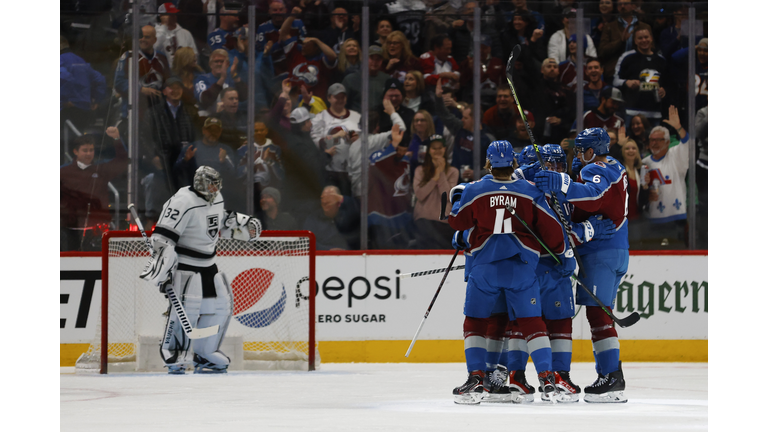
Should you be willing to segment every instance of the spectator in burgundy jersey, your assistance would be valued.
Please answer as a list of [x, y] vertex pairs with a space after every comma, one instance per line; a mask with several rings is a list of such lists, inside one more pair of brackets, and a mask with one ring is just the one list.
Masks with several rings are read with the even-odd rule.
[[[495, 104], [496, 92], [498, 84], [504, 80], [505, 66], [505, 62], [501, 59], [492, 55], [491, 50], [491, 38], [487, 35], [481, 35], [481, 50], [479, 58], [481, 62], [480, 71], [481, 103], [482, 110], [486, 110]], [[461, 63], [459, 68], [460, 74], [460, 89], [464, 100], [473, 100], [474, 84], [473, 86], [474, 66], [474, 53], [470, 52], [466, 59]]]
[[447, 34], [439, 34], [432, 39], [430, 43], [430, 51], [421, 55], [420, 59], [421, 67], [426, 85], [433, 88], [439, 78], [444, 86], [449, 86], [457, 90], [460, 78], [460, 74], [458, 65], [451, 55], [453, 43]]
[[60, 251], [72, 250], [91, 251], [100, 250], [102, 232], [108, 230], [112, 219], [109, 207], [109, 191], [107, 183], [122, 176], [127, 172], [128, 156], [116, 127], [108, 127], [105, 134], [114, 140], [115, 159], [95, 163], [94, 135], [83, 135], [75, 139], [72, 151], [75, 157], [71, 164], [64, 166], [60, 169]]
[[[569, 37], [567, 46], [568, 54], [567, 59], [559, 64], [559, 78], [569, 91], [575, 94], [577, 90], [577, 77], [578, 71], [576, 66], [577, 60], [577, 43], [575, 34]], [[585, 64], [584, 69], [584, 74], [586, 78], [586, 63], [593, 58], [585, 55], [584, 60]]]
[[401, 31], [393, 31], [388, 35], [383, 47], [384, 59], [385, 66], [384, 71], [391, 76], [403, 82], [407, 72], [411, 70], [422, 70], [419, 58], [413, 55], [409, 41]]
[[515, 118], [519, 116], [512, 92], [508, 85], [502, 84], [498, 86], [496, 93], [496, 104], [487, 110], [483, 115], [482, 123], [487, 127], [496, 140], [508, 140], [515, 128]]
[[601, 91], [600, 98], [600, 105], [596, 108], [589, 111], [584, 114], [584, 129], [597, 127], [607, 129], [611, 128], [616, 129], [624, 126], [624, 120], [616, 113], [619, 112], [624, 101], [620, 89], [608, 86]]
[[[162, 95], [161, 90], [165, 81], [170, 75], [170, 66], [164, 54], [152, 48], [157, 40], [155, 27], [148, 25], [141, 28], [142, 35], [139, 41], [139, 74], [138, 81], [140, 85], [140, 102], [139, 113], [143, 113], [146, 108], [162, 101]], [[128, 51], [119, 58], [115, 74], [114, 89], [122, 98], [123, 102], [121, 116], [127, 119], [128, 109], [128, 94], [129, 86], [128, 67], [132, 53]]]

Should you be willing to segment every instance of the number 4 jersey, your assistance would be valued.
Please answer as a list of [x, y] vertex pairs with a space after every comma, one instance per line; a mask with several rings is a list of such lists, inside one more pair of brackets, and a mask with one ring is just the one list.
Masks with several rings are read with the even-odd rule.
[[563, 229], [556, 216], [548, 204], [543, 193], [537, 189], [533, 183], [523, 179], [503, 181], [489, 178], [470, 183], [465, 188], [459, 203], [454, 203], [449, 219], [450, 226], [457, 230], [469, 230], [469, 242], [473, 259], [473, 265], [490, 263], [519, 255], [523, 261], [535, 265], [541, 253], [547, 254], [546, 250], [540, 246], [536, 239], [521, 222], [506, 209], [507, 204], [514, 209], [517, 215], [531, 228], [553, 253], [559, 255], [565, 253], [566, 245]]
[[164, 205], [162, 215], [157, 223], [152, 236], [159, 235], [169, 239], [176, 244], [175, 250], [179, 258], [179, 263], [200, 267], [207, 267], [213, 265], [219, 233], [224, 221], [224, 203], [220, 193], [216, 198], [213, 204], [209, 204], [200, 194], [191, 187], [180, 188]]

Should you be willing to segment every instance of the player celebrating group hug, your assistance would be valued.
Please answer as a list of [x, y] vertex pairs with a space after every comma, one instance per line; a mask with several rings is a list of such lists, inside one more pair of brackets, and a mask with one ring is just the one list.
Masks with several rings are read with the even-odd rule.
[[[592, 128], [580, 132], [575, 140], [576, 157], [572, 169], [576, 182], [565, 171], [565, 155], [559, 145], [544, 145], [537, 161], [518, 168], [512, 145], [507, 141], [495, 141], [488, 147], [486, 168], [491, 173], [478, 181], [456, 186], [451, 192], [452, 209], [448, 221], [455, 231], [454, 246], [464, 250], [466, 290], [464, 332], [466, 362], [469, 376], [465, 384], [454, 389], [454, 402], [461, 404], [488, 402], [531, 403], [535, 390], [525, 380], [525, 368], [529, 354], [536, 369], [541, 400], [551, 402], [578, 402], [581, 389], [570, 380], [574, 299], [571, 278], [584, 285], [577, 293], [575, 303], [584, 306], [590, 327], [598, 377], [594, 383], [584, 389], [584, 402], [611, 403], [626, 402], [624, 380], [619, 359], [619, 343], [611, 312], [620, 282], [628, 268], [627, 193], [628, 182], [624, 166], [608, 155], [610, 139], [604, 129]], [[578, 257], [580, 278], [574, 276]]]

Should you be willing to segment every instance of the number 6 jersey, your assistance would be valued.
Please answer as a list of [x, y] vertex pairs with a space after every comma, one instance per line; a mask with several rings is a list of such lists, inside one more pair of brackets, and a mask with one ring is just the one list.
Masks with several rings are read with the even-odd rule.
[[153, 232], [152, 236], [158, 235], [166, 238], [174, 243], [180, 264], [186, 264], [198, 267], [207, 267], [213, 265], [220, 228], [223, 226], [224, 216], [224, 201], [219, 192], [213, 204], [208, 203], [200, 194], [191, 187], [186, 187], [181, 189], [166, 202], [163, 208], [162, 214]]

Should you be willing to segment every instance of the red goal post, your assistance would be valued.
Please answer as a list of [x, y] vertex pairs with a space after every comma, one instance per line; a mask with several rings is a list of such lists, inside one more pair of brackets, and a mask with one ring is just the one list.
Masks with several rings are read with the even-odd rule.
[[[315, 235], [309, 231], [264, 231], [255, 243], [221, 238], [217, 245], [216, 265], [232, 286], [233, 314], [221, 348], [231, 359], [230, 370], [287, 369], [315, 370], [320, 361], [315, 335], [315, 288], [310, 281], [315, 281]], [[102, 284], [100, 310], [96, 334], [88, 350], [76, 362], [76, 372], [141, 371], [163, 370], [158, 348], [165, 325], [168, 301], [162, 293], [138, 277], [150, 256], [140, 233], [136, 231], [110, 231], [102, 238]]]

